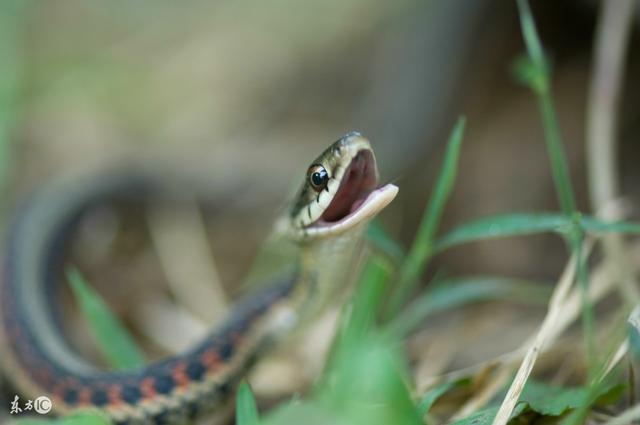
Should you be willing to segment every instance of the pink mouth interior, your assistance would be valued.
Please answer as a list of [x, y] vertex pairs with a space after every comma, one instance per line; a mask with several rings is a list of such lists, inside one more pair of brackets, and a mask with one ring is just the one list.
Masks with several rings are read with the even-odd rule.
[[359, 152], [352, 160], [345, 172], [338, 190], [331, 202], [321, 217], [319, 221], [329, 223], [339, 221], [358, 209], [365, 201], [368, 195], [376, 188], [377, 182], [374, 159], [371, 152], [365, 150]]

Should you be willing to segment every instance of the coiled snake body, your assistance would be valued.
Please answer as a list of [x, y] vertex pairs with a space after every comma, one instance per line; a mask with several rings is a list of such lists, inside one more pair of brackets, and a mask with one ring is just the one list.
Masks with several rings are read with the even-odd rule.
[[136, 193], [159, 190], [154, 183], [120, 175], [51, 188], [37, 194], [22, 208], [7, 237], [0, 292], [0, 318], [1, 362], [5, 373], [25, 397], [48, 395], [52, 400], [54, 410], [62, 414], [89, 408], [102, 410], [116, 423], [126, 424], [149, 423], [183, 423], [213, 410], [224, 401], [247, 369], [268, 345], [294, 326], [310, 318], [331, 300], [331, 295], [342, 285], [365, 224], [395, 197], [398, 189], [391, 184], [378, 188], [378, 176], [375, 159], [369, 142], [358, 133], [349, 133], [326, 149], [309, 167], [302, 187], [286, 213], [276, 224], [277, 231], [299, 244], [301, 249], [300, 262], [295, 275], [265, 289], [240, 302], [221, 326], [214, 330], [201, 342], [187, 352], [133, 370], [105, 371], [88, 364], [70, 347], [56, 321], [53, 292], [57, 282], [52, 271], [61, 261], [61, 247], [80, 214], [102, 199], [131, 191]]

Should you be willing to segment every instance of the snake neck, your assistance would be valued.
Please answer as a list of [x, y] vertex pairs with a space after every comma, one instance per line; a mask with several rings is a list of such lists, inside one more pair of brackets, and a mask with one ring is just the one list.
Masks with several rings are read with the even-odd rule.
[[302, 246], [300, 282], [296, 286], [292, 298], [298, 301], [301, 319], [305, 320], [311, 319], [319, 314], [331, 305], [336, 305], [348, 294], [362, 262], [364, 244], [362, 240], [362, 234], [366, 226], [364, 223], [343, 234], [306, 243]]

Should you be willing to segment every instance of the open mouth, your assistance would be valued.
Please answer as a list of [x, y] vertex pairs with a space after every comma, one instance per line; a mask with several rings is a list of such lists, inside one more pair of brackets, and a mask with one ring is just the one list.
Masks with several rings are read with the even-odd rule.
[[397, 187], [390, 184], [377, 188], [378, 180], [374, 156], [370, 150], [361, 150], [353, 158], [344, 173], [339, 187], [331, 201], [319, 219], [312, 224], [313, 227], [332, 227], [359, 222], [375, 214], [392, 200], [397, 192]]
[[321, 220], [329, 223], [339, 221], [358, 208], [375, 188], [377, 184], [377, 178], [373, 156], [370, 151], [360, 151], [355, 156], [345, 171], [340, 185], [330, 204], [322, 215]]

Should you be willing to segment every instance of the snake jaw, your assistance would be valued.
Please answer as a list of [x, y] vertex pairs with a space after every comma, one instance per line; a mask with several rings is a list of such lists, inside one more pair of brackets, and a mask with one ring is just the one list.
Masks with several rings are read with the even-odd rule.
[[364, 199], [357, 199], [353, 204], [349, 213], [338, 220], [329, 222], [322, 219], [319, 220], [311, 226], [307, 228], [307, 232], [311, 235], [326, 236], [335, 235], [346, 231], [355, 227], [359, 224], [363, 223], [374, 217], [394, 199], [398, 192], [398, 187], [392, 184], [387, 184], [369, 192]]
[[375, 157], [369, 141], [358, 133], [353, 132], [346, 135], [332, 145], [312, 163], [311, 168], [324, 167], [330, 177], [328, 182], [322, 190], [314, 190], [308, 182], [303, 186], [293, 207], [290, 219], [287, 224], [290, 236], [302, 240], [332, 236], [343, 233], [372, 218], [394, 199], [398, 191], [396, 186], [389, 184], [378, 188], [378, 172]]
[[377, 183], [377, 176], [375, 162], [372, 152], [369, 150], [360, 150], [353, 158], [344, 172], [339, 186], [331, 201], [322, 214], [316, 224], [321, 223], [328, 223], [340, 221], [357, 208], [376, 187]]

